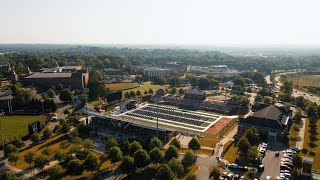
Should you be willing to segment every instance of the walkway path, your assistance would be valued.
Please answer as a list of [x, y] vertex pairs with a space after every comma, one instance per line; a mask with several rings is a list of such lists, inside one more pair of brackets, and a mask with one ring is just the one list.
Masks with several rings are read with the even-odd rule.
[[299, 149], [303, 149], [304, 139], [305, 130], [306, 118], [302, 118], [301, 123], [301, 128], [299, 132], [299, 139], [296, 144], [296, 145]]

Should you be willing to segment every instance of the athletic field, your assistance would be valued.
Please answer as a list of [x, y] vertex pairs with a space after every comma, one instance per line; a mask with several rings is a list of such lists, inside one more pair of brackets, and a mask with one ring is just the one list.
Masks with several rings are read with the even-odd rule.
[[[2, 127], [0, 131], [1, 131], [1, 134], [3, 134], [3, 138], [5, 142], [9, 142], [15, 139], [15, 138], [19, 138], [28, 135], [28, 124], [34, 121], [39, 120], [42, 124], [43, 122], [43, 116], [39, 115], [35, 116], [0, 116], [0, 122]], [[0, 139], [2, 143], [1, 135], [0, 138]]]

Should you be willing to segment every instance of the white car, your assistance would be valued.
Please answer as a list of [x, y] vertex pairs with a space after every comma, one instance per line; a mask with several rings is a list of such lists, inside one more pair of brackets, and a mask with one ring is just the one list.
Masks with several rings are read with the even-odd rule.
[[236, 164], [231, 164], [227, 167], [232, 168], [237, 168], [240, 167]]
[[272, 179], [271, 176], [267, 176], [266, 179], [267, 180], [271, 180]]

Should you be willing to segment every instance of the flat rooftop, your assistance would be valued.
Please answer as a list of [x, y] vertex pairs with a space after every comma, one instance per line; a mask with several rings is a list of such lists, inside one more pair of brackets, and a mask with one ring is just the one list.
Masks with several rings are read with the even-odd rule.
[[34, 79], [49, 78], [67, 78], [72, 76], [72, 73], [37, 73], [33, 74], [29, 76], [25, 77], [25, 79]]

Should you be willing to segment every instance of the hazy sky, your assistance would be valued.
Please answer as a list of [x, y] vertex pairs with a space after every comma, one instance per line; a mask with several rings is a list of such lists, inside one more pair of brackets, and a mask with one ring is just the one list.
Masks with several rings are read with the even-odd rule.
[[138, 43], [153, 44], [186, 44], [219, 45], [268, 45], [281, 44], [304, 45], [320, 45], [320, 0], [0, 0], [0, 43], [73, 43], [134, 44]]

